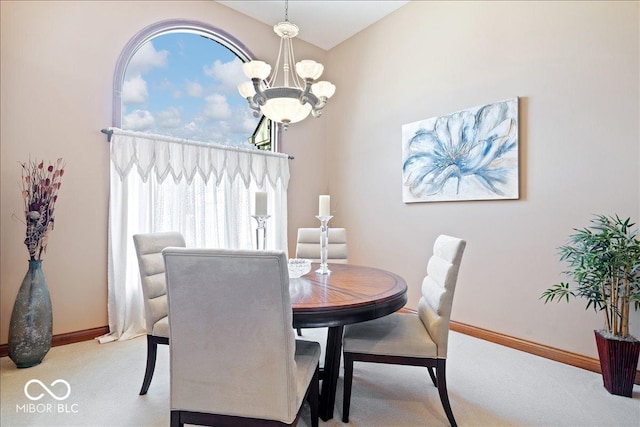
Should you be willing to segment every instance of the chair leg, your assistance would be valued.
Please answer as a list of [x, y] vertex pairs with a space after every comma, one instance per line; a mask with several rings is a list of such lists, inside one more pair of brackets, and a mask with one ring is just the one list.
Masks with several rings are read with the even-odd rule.
[[157, 342], [153, 339], [151, 335], [147, 335], [147, 358], [145, 374], [142, 387], [139, 394], [142, 395], [146, 394], [150, 385], [154, 372], [156, 362], [157, 348]]
[[301, 329], [302, 328], [298, 328], [295, 330], [297, 330], [297, 334], [300, 338], [302, 336]]
[[438, 359], [436, 367], [437, 375], [437, 385], [440, 397], [444, 410], [449, 421], [452, 427], [457, 427], [457, 424], [453, 415], [450, 405], [446, 384], [446, 359]]
[[343, 353], [344, 365], [344, 381], [343, 404], [343, 412], [342, 421], [348, 424], [349, 420], [350, 402], [352, 385], [353, 373], [353, 368], [354, 360], [352, 356], [348, 353]]
[[318, 427], [319, 423], [319, 365], [318, 365], [314, 374], [311, 384], [309, 394], [309, 398], [311, 421], [311, 427]]
[[170, 426], [173, 427], [183, 427], [184, 425], [185, 424], [180, 422], [180, 412], [178, 411], [171, 411], [170, 422]]
[[434, 386], [437, 387], [437, 380], [433, 370], [433, 367], [429, 366], [428, 369], [429, 374]]

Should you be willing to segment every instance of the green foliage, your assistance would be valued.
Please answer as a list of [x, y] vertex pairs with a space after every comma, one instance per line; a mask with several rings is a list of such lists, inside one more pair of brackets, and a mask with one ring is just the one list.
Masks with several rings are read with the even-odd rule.
[[607, 331], [614, 335], [624, 337], [628, 336], [629, 312], [631, 303], [636, 311], [640, 306], [640, 242], [637, 229], [631, 229], [634, 225], [629, 218], [622, 220], [617, 215], [613, 217], [600, 215], [591, 220], [591, 226], [581, 229], [574, 229], [575, 233], [570, 235], [567, 243], [559, 248], [560, 260], [566, 262], [569, 268], [565, 273], [574, 283], [574, 287], [564, 282], [555, 285], [544, 291], [540, 298], [546, 303], [553, 301], [569, 301], [571, 297], [578, 297], [587, 299], [586, 309], [592, 308], [597, 311], [604, 311]]

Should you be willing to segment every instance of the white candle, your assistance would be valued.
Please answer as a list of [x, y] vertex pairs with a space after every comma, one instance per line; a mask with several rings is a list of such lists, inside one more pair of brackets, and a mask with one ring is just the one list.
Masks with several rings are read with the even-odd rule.
[[330, 196], [328, 195], [320, 195], [319, 198], [319, 216], [330, 216]]
[[267, 215], [267, 193], [265, 192], [256, 192], [255, 195], [255, 215]]

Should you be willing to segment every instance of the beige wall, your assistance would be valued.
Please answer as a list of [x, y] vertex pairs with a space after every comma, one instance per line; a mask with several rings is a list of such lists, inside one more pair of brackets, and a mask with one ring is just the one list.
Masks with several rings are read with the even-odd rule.
[[[295, 46], [297, 59], [308, 57], [326, 63], [326, 78], [339, 87], [322, 118], [305, 120], [284, 133], [283, 150], [293, 155], [289, 196], [289, 248], [293, 251], [296, 228], [317, 225], [317, 195], [330, 192], [335, 217], [331, 225], [348, 227], [352, 262], [392, 269], [410, 282], [410, 308], [416, 305], [425, 264], [434, 238], [443, 231], [469, 240], [453, 311], [454, 320], [594, 357], [592, 329], [602, 325], [600, 316], [584, 310], [582, 301], [562, 306], [546, 306], [537, 299], [544, 288], [562, 279], [555, 251], [573, 227], [585, 225], [593, 213], [617, 213], [640, 220], [639, 129], [639, 14], [637, 2], [416, 2], [405, 7], [327, 53], [299, 41]], [[0, 343], [6, 343], [11, 307], [26, 268], [23, 225], [11, 215], [21, 216], [18, 162], [32, 156], [48, 159], [63, 156], [68, 164], [44, 268], [52, 292], [55, 334], [107, 325], [106, 290], [108, 175], [108, 146], [99, 130], [111, 124], [111, 81], [116, 60], [126, 42], [145, 26], [169, 18], [199, 19], [233, 34], [257, 56], [273, 62], [278, 43], [270, 28], [213, 2], [102, 2], [1, 2], [0, 38], [1, 117], [0, 128], [1, 191], [0, 244]], [[520, 96], [521, 199], [514, 201], [403, 204], [401, 197], [401, 124], [515, 96]], [[640, 337], [640, 316], [634, 312], [632, 332]]]
[[[602, 316], [584, 309], [583, 300], [567, 305], [544, 305], [538, 298], [543, 290], [563, 279], [556, 251], [574, 227], [586, 226], [593, 213], [618, 214], [640, 221], [639, 158], [639, 10], [637, 2], [416, 2], [409, 3], [388, 17], [330, 51], [327, 67], [337, 76], [335, 83], [341, 96], [327, 108], [330, 192], [337, 205], [335, 222], [349, 228], [350, 261], [387, 268], [405, 277], [411, 285], [409, 306], [415, 308], [432, 243], [439, 232], [459, 236], [468, 240], [452, 315], [454, 320], [589, 356], [597, 357], [592, 330], [603, 326]], [[520, 97], [520, 170], [521, 198], [516, 201], [487, 201], [403, 204], [401, 192], [401, 125], [516, 96]], [[640, 337], [640, 313], [633, 316], [632, 333]]]
[[[113, 73], [117, 59], [127, 42], [138, 32], [149, 25], [163, 20], [179, 18], [205, 22], [235, 36], [256, 56], [274, 63], [279, 41], [271, 28], [212, 1], [104, 2], [76, 1], [65, 2], [1, 1], [0, 65], [1, 92], [0, 152], [1, 164], [0, 271], [0, 343], [7, 343], [9, 322], [14, 299], [27, 268], [28, 253], [23, 243], [24, 236], [19, 162], [27, 160], [30, 156], [48, 160], [63, 157], [68, 164], [56, 208], [56, 227], [50, 237], [48, 253], [44, 257], [43, 268], [50, 288], [53, 307], [54, 335], [107, 325], [107, 240], [109, 173], [108, 143], [100, 130], [111, 125]], [[327, 192], [327, 182], [324, 176], [324, 129], [321, 122], [310, 121], [284, 134], [282, 146], [298, 158], [292, 164], [293, 174], [305, 174], [306, 179], [292, 179], [289, 195], [294, 203], [311, 205], [311, 195]], [[300, 41], [296, 45], [297, 56], [325, 62], [326, 52]]]

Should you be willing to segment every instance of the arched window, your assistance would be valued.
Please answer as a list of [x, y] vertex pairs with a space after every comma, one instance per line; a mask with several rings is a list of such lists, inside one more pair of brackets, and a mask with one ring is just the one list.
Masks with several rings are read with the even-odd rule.
[[142, 30], [127, 44], [117, 63], [114, 77], [113, 126], [124, 129], [206, 142], [249, 147], [253, 145], [260, 149], [276, 151], [276, 126], [272, 126], [271, 121], [263, 117], [255, 118], [244, 99], [238, 94], [237, 85], [246, 79], [242, 71], [242, 63], [252, 59], [250, 52], [235, 38], [223, 31], [204, 23], [184, 20], [170, 20], [154, 24]]
[[[109, 335], [101, 338], [102, 342], [117, 339], [124, 339], [144, 333], [144, 312], [136, 257], [131, 242], [134, 234], [164, 231], [180, 231], [189, 247], [248, 249], [260, 247], [256, 216], [258, 192], [267, 194], [268, 233], [264, 234], [263, 248], [287, 251], [287, 188], [289, 180], [288, 156], [284, 154], [225, 146], [219, 144], [253, 144], [259, 148], [268, 148], [275, 135], [269, 119], [251, 117], [247, 103], [236, 91], [234, 79], [246, 80], [244, 76], [235, 76], [241, 69], [239, 65], [251, 57], [246, 49], [228, 34], [202, 23], [172, 20], [155, 24], [141, 31], [126, 45], [117, 63], [114, 77], [113, 124], [110, 134], [109, 239]], [[186, 44], [194, 46], [204, 44], [218, 54], [200, 54], [190, 57], [206, 56], [203, 62], [190, 62]], [[243, 128], [245, 133], [237, 137], [235, 130], [242, 128], [242, 123], [232, 121], [239, 116], [252, 118], [252, 122]], [[201, 102], [190, 114], [188, 105], [173, 102], [191, 98]], [[177, 63], [183, 76], [173, 80], [166, 69]], [[237, 96], [242, 107], [234, 110], [230, 96]], [[180, 42], [186, 43], [181, 57]], [[163, 72], [160, 77], [152, 75], [153, 71]]]

